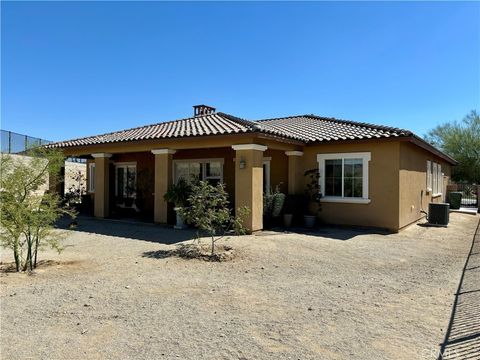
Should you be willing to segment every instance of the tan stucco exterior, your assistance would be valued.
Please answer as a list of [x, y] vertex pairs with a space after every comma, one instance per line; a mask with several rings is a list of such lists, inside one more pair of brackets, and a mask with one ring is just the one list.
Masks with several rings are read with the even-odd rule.
[[110, 170], [109, 161], [110, 154], [102, 153], [96, 153], [95, 156], [95, 170], [96, 174], [95, 179], [94, 208], [94, 216], [102, 218], [109, 216], [110, 203], [109, 205], [110, 198], [109, 194], [110, 194], [109, 174]]
[[[446, 186], [451, 175], [451, 167], [446, 161], [419, 147], [407, 142], [401, 142], [400, 147], [399, 189], [400, 196], [399, 199], [399, 228], [402, 228], [416, 221], [424, 216], [420, 211], [422, 208], [427, 212], [429, 202], [443, 202], [446, 194]], [[426, 167], [427, 160], [438, 163], [442, 166], [442, 172], [444, 173], [443, 182], [443, 189], [440, 195], [433, 196], [432, 192], [427, 193], [427, 182]]]
[[[168, 187], [173, 181], [173, 164], [174, 160], [215, 158], [223, 159], [223, 178], [233, 206], [247, 206], [252, 210], [246, 223], [253, 232], [262, 228], [263, 161], [267, 158], [270, 162], [270, 185], [273, 189], [278, 185], [283, 193], [300, 194], [305, 192], [306, 181], [303, 175], [306, 170], [318, 168], [317, 154], [368, 152], [371, 156], [368, 165], [368, 181], [369, 203], [338, 203], [323, 201], [319, 218], [325, 223], [385, 228], [396, 231], [421, 218], [420, 205], [428, 209], [428, 201], [442, 201], [442, 197], [432, 198], [431, 194], [426, 194], [426, 159], [440, 163], [445, 174], [444, 185], [446, 185], [450, 174], [450, 164], [436, 155], [404, 139], [377, 139], [358, 141], [342, 141], [301, 146], [298, 142], [279, 141], [275, 139], [250, 135], [233, 135], [163, 141], [143, 141], [139, 142], [99, 145], [86, 148], [67, 149], [68, 155], [86, 155], [97, 152], [107, 152], [112, 154], [111, 162], [122, 161], [136, 161], [146, 167], [155, 168], [154, 194], [151, 198], [151, 206], [154, 210], [154, 221], [163, 223], [173, 221], [171, 206], [163, 202], [163, 195]], [[250, 150], [234, 150], [231, 145], [254, 144], [266, 146], [266, 151]], [[104, 206], [103, 215], [107, 213], [105, 209], [107, 203], [104, 196], [95, 194], [95, 212], [101, 215], [100, 207]], [[171, 149], [177, 151], [167, 156], [150, 154], [152, 149]], [[241, 170], [238, 159], [242, 157], [246, 160], [247, 167]], [[96, 183], [108, 185], [106, 182], [96, 179]], [[420, 204], [420, 195], [423, 190], [423, 204]], [[108, 173], [104, 164], [104, 173]], [[97, 172], [97, 176], [101, 177], [101, 172]]]
[[[236, 150], [235, 173], [235, 209], [242, 207], [246, 207], [250, 210], [250, 214], [246, 218], [244, 222], [245, 227], [252, 231], [257, 231], [263, 229], [263, 165], [264, 151], [253, 149], [247, 149], [245, 150]], [[242, 169], [242, 163], [244, 167]]]
[[[336, 224], [379, 227], [394, 230], [398, 229], [399, 220], [398, 205], [398, 192], [399, 180], [398, 176], [399, 158], [399, 142], [373, 142], [341, 143], [333, 143], [309, 146], [304, 149], [304, 172], [318, 167], [317, 154], [324, 153], [337, 153], [370, 152], [371, 158], [369, 165], [369, 198], [371, 202], [367, 204], [337, 203], [323, 202], [320, 218], [323, 222]], [[307, 186], [304, 179], [303, 187]]]

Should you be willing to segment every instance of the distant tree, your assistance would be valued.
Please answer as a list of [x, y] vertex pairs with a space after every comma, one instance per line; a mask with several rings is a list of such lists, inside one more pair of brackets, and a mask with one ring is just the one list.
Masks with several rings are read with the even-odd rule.
[[58, 181], [54, 174], [58, 174], [60, 169], [64, 162], [63, 154], [58, 151], [41, 148], [35, 148], [27, 152], [28, 157], [13, 158], [9, 155], [2, 154], [0, 160], [0, 215], [0, 242], [1, 246], [12, 250], [17, 271], [31, 271], [37, 266], [38, 252], [43, 246], [47, 245], [60, 252], [62, 234], [53, 228], [54, 223], [64, 214], [74, 215], [73, 211], [63, 205], [59, 195], [42, 190], [49, 181]]
[[452, 179], [458, 181], [463, 181], [480, 184], [480, 115], [474, 110], [465, 116], [461, 122], [456, 121], [440, 125], [427, 133], [425, 139], [432, 144], [451, 156], [460, 163], [453, 168]]

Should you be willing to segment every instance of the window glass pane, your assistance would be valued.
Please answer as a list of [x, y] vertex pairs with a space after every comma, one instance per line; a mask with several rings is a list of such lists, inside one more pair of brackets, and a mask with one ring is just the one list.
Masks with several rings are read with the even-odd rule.
[[353, 177], [354, 173], [354, 165], [351, 160], [353, 159], [345, 159], [344, 166], [344, 176], [347, 177]]
[[336, 159], [334, 160], [325, 160], [325, 196], [342, 196], [342, 159]]
[[206, 176], [207, 178], [212, 177], [216, 177], [220, 178], [221, 176], [221, 163], [219, 162], [209, 162], [211, 163], [206, 163]]
[[130, 167], [127, 167], [127, 174], [126, 193], [127, 196], [134, 196], [136, 191], [136, 167], [132, 166], [128, 166]]
[[357, 159], [357, 161], [354, 165], [354, 177], [363, 177], [363, 162], [361, 159]]
[[124, 192], [124, 168], [122, 167], [118, 167], [117, 170], [117, 196], [122, 197], [125, 195]]
[[186, 180], [188, 180], [189, 176], [189, 164], [185, 162], [179, 162], [175, 164], [175, 173], [176, 181], [177, 183], [180, 178], [184, 178]]
[[189, 175], [187, 180], [190, 181], [201, 180], [202, 178], [202, 164], [198, 163], [190, 163], [189, 166]]
[[356, 178], [354, 179], [353, 192], [353, 197], [363, 197], [363, 179], [361, 178]]
[[363, 163], [362, 159], [344, 159], [344, 197], [362, 197], [362, 187], [363, 167]]
[[344, 197], [353, 197], [353, 187], [354, 181], [353, 177], [345, 177], [344, 182]]

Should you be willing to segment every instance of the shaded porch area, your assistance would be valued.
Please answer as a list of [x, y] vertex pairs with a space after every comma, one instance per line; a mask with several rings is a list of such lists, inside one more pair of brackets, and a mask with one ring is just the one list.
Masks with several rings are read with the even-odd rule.
[[181, 178], [189, 179], [193, 177], [213, 183], [225, 183], [232, 209], [246, 205], [251, 211], [244, 223], [249, 230], [254, 231], [263, 229], [263, 192], [278, 186], [283, 193], [294, 193], [299, 190], [300, 183], [291, 174], [297, 174], [300, 170], [301, 151], [286, 150], [284, 144], [271, 146], [260, 144], [233, 144], [235, 145], [203, 148], [155, 148], [148, 151], [116, 152], [101, 152], [83, 155], [87, 158], [87, 198], [90, 203], [91, 213], [100, 218], [125, 218], [165, 224], [175, 224], [174, 206], [163, 198], [169, 186], [175, 183]]

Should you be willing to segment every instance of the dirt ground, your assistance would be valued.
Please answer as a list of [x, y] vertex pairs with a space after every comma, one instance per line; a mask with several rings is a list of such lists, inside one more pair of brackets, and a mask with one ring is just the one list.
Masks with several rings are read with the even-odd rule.
[[[356, 230], [323, 228], [312, 235], [268, 232], [225, 240], [238, 254], [233, 261], [220, 263], [164, 257], [165, 251], [174, 247], [173, 243], [189, 239], [191, 232], [170, 230], [156, 226], [81, 219], [77, 231], [70, 231], [62, 255], [48, 251], [41, 256], [50, 263], [39, 268], [34, 275], [1, 273], [1, 359], [8, 359], [362, 359], [434, 359], [445, 334], [456, 289], [479, 219], [478, 215], [452, 214], [449, 228], [436, 228], [414, 225], [398, 234], [385, 235]], [[2, 249], [1, 260], [8, 263], [12, 254]]]

